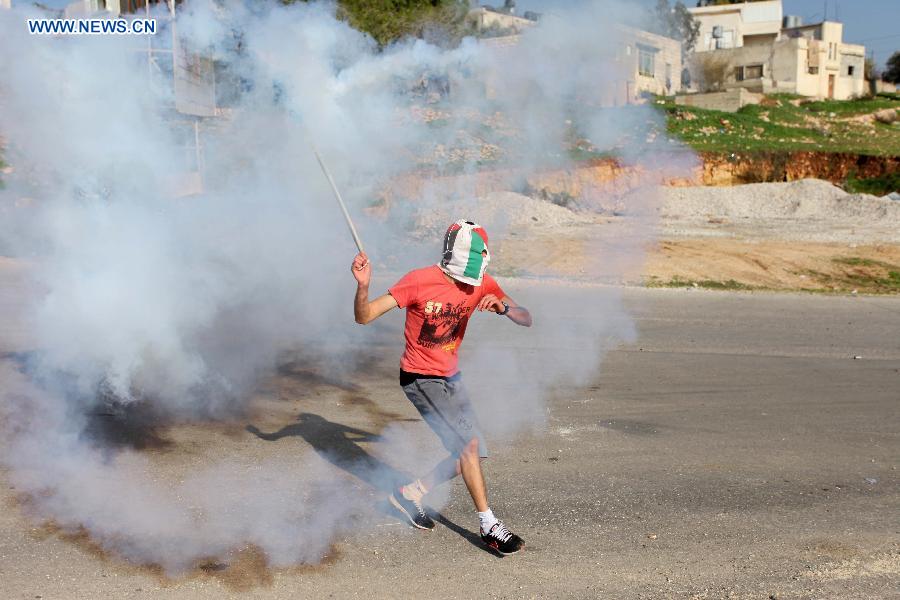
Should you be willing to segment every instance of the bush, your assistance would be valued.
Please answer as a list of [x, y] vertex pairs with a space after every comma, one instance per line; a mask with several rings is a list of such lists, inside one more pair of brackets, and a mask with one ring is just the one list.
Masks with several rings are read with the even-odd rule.
[[861, 179], [857, 178], [856, 173], [854, 172], [848, 176], [844, 186], [847, 191], [853, 193], [862, 193], [880, 196], [884, 196], [894, 192], [900, 192], [900, 173], [891, 173], [877, 177]]

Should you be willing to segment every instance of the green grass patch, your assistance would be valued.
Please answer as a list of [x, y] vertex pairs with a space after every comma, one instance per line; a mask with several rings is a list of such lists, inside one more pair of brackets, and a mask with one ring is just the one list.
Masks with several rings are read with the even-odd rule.
[[887, 108], [900, 109], [900, 100], [881, 96], [856, 100], [799, 102], [797, 97], [782, 94], [767, 96], [761, 104], [745, 106], [736, 113], [731, 113], [676, 105], [673, 98], [658, 98], [654, 106], [666, 113], [668, 134], [680, 139], [695, 150], [714, 152], [810, 151], [882, 156], [900, 156], [900, 126], [877, 123], [873, 126], [853, 119], [861, 115], [871, 114]]
[[766, 288], [750, 285], [731, 279], [725, 281], [709, 280], [694, 280], [686, 279], [676, 276], [666, 282], [653, 276], [646, 284], [649, 287], [682, 288], [700, 288], [713, 290], [732, 291], [746, 291], [761, 290]]
[[867, 267], [886, 266], [885, 263], [878, 261], [857, 257], [837, 257], [832, 260], [833, 263], [850, 266], [862, 266]]
[[887, 294], [900, 293], [900, 266], [876, 260], [859, 257], [837, 257], [831, 260], [836, 265], [846, 267], [839, 272], [828, 274], [816, 271], [809, 271], [808, 274], [822, 284], [836, 291], [848, 291], [857, 290], [864, 293]]
[[884, 196], [893, 192], [900, 192], [900, 172], [893, 172], [878, 177], [861, 179], [857, 178], [855, 174], [851, 174], [845, 182], [844, 186], [847, 191], [853, 193], [865, 193], [880, 196]]
[[898, 108], [898, 101], [890, 98], [878, 97], [873, 98], [867, 97], [851, 100], [837, 101], [839, 100], [825, 100], [805, 103], [800, 105], [799, 108], [811, 113], [834, 113], [837, 115], [850, 116], [870, 113], [887, 108]]

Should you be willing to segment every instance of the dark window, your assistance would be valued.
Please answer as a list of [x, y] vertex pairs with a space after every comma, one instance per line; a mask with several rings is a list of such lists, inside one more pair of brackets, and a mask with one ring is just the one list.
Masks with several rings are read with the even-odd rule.
[[744, 79], [758, 79], [762, 78], [763, 74], [763, 65], [752, 65], [744, 67]]
[[848, 67], [848, 76], [853, 76], [855, 72], [855, 66], [851, 65], [849, 66]]

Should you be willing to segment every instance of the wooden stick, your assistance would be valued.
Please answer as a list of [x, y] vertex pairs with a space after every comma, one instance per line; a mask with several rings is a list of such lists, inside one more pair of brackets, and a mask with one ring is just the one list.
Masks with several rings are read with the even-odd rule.
[[359, 252], [364, 252], [363, 245], [348, 211], [339, 191], [329, 171], [317, 150], [313, 148], [314, 153], [321, 168], [326, 177], [329, 182], [343, 214]]

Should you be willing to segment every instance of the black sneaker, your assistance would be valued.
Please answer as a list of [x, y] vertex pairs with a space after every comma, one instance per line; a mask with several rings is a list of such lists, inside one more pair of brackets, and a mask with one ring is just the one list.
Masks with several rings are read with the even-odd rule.
[[503, 555], [509, 555], [518, 552], [524, 548], [525, 544], [523, 540], [518, 536], [509, 531], [500, 520], [486, 533], [481, 530], [481, 539], [488, 547]]
[[427, 530], [432, 530], [435, 526], [435, 522], [427, 515], [421, 502], [407, 499], [398, 489], [388, 497], [389, 502], [406, 516], [412, 525], [417, 528]]

